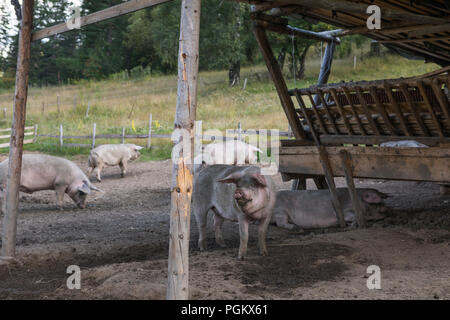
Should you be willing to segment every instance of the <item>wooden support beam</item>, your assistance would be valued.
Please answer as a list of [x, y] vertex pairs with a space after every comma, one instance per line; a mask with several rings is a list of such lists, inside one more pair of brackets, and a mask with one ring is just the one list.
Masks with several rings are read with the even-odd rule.
[[350, 125], [343, 108], [337, 96], [336, 90], [334, 89], [330, 89], [330, 92], [342, 118], [345, 126], [347, 130], [349, 135], [353, 135], [354, 133], [354, 132]]
[[395, 39], [383, 40], [379, 40], [376, 42], [383, 43], [399, 43], [418, 42], [429, 42], [446, 40], [450, 40], [450, 36], [441, 36], [437, 37], [420, 38], [402, 39]]
[[384, 84], [384, 88], [389, 100], [389, 103], [393, 106], [394, 110], [395, 113], [400, 122], [402, 128], [406, 136], [412, 136], [412, 134], [408, 126], [404, 117], [403, 113], [400, 108], [392, 93], [392, 89], [391, 85], [386, 82]]
[[422, 81], [418, 81], [417, 84], [420, 93], [428, 109], [428, 110], [432, 117], [432, 120], [438, 131], [438, 133], [440, 137], [445, 137], [442, 126], [437, 117], [435, 111], [432, 106], [430, 101], [429, 100], [424, 86]]
[[[290, 4], [291, 5], [295, 4], [307, 8], [316, 8], [331, 11], [339, 11], [347, 13], [360, 14], [367, 16], [366, 9], [367, 11], [368, 4], [359, 2], [342, 0], [277, 0], [277, 2]], [[449, 23], [450, 19], [447, 17], [437, 17], [419, 14], [415, 14], [405, 10], [394, 9], [381, 6], [381, 18], [388, 20], [394, 20], [407, 21], [411, 23], [440, 25], [441, 24]]]
[[31, 36], [33, 22], [34, 0], [24, 0], [22, 6], [22, 16], [21, 27], [19, 33], [19, 43], [14, 101], [13, 117], [11, 133], [8, 168], [8, 173], [6, 187], [6, 194], [3, 205], [4, 213], [1, 257], [4, 259], [10, 259], [14, 258], [15, 254], [18, 209], [23, 147], [27, 97], [30, 62]]
[[354, 184], [352, 169], [352, 164], [350, 156], [346, 150], [341, 150], [339, 154], [340, 156], [347, 185], [349, 193], [356, 216], [357, 226], [362, 228], [365, 227], [365, 220], [361, 203]]
[[[191, 204], [193, 181], [192, 174], [193, 170], [194, 138], [194, 127], [196, 115], [198, 71], [199, 47], [200, 17], [201, 0], [182, 0], [181, 7], [180, 29], [178, 63], [178, 79], [177, 100], [174, 127], [182, 132], [175, 144], [180, 143], [190, 149], [180, 148], [175, 156], [179, 161], [173, 164], [173, 176], [171, 190], [170, 236], [169, 243], [167, 300], [185, 300], [189, 298], [189, 247]], [[189, 139], [188, 143], [182, 139]]]
[[283, 76], [277, 61], [274, 56], [265, 32], [261, 27], [255, 26], [253, 28], [253, 32], [258, 43], [259, 47], [275, 86], [283, 108], [296, 139], [306, 139], [305, 133], [298, 117], [296, 113], [294, 105], [290, 96]]
[[[80, 27], [86, 26], [92, 24], [103, 21], [140, 10], [146, 8], [160, 4], [172, 0], [132, 0], [88, 15], [80, 17]], [[72, 30], [70, 22], [70, 21], [59, 24], [40, 30], [34, 32], [32, 36], [32, 41], [35, 41]]]
[[380, 135], [380, 132], [376, 125], [376, 124], [373, 119], [367, 104], [364, 97], [361, 87], [356, 87], [356, 93], [359, 99], [361, 105], [364, 111], [371, 128], [373, 132], [373, 134], [378, 135]]
[[450, 138], [430, 137], [423, 137], [417, 136], [413, 137], [403, 136], [377, 136], [373, 135], [369, 136], [359, 135], [352, 136], [336, 135], [321, 135], [320, 140], [323, 144], [330, 145], [355, 144], [367, 144], [376, 145], [385, 142], [393, 141], [410, 140], [412, 139], [420, 143], [422, 143], [428, 146], [438, 146], [441, 144], [446, 145], [450, 144]]

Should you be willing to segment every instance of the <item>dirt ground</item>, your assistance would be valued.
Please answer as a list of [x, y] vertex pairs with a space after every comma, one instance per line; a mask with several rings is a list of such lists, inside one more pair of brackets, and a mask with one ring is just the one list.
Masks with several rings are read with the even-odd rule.
[[[224, 238], [228, 245], [225, 250], [214, 244], [211, 216], [208, 238], [209, 251], [201, 253], [197, 248], [198, 231], [194, 218], [191, 223], [190, 282], [192, 299], [450, 299], [450, 196], [439, 196], [439, 186], [435, 184], [365, 180], [358, 183], [358, 187], [374, 187], [393, 196], [387, 199], [389, 209], [387, 219], [370, 224], [365, 230], [352, 228], [305, 231], [289, 231], [273, 226], [269, 226], [268, 239], [269, 257], [259, 257], [256, 245], [256, 226], [251, 225], [248, 257], [244, 262], [236, 259], [239, 240], [237, 223], [224, 222]], [[120, 178], [119, 167], [104, 169], [102, 184], [96, 183], [106, 194], [93, 194], [86, 209], [76, 209], [70, 198], [66, 195], [64, 212], [57, 210], [54, 193], [45, 191], [30, 195], [21, 195], [17, 242], [17, 261], [9, 265], [0, 265], [0, 299], [164, 299], [167, 279], [167, 257], [168, 253], [171, 161], [132, 163], [127, 177]], [[66, 285], [68, 265], [78, 265], [81, 269], [81, 290], [69, 290]], [[369, 275], [366, 268], [371, 265], [378, 265], [381, 271], [381, 290], [369, 290], [366, 285]], [[275, 181], [278, 189], [290, 188], [290, 183], [283, 183], [277, 175]], [[85, 158], [75, 161], [84, 169]], [[337, 179], [337, 185], [345, 186], [343, 179]], [[308, 188], [315, 188], [308, 180]]]

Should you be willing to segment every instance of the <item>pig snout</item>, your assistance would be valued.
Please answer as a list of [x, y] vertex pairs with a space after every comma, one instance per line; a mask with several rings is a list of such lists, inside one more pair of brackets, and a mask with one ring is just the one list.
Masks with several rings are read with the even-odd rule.
[[240, 191], [236, 191], [234, 194], [234, 198], [237, 200], [239, 200], [239, 199], [243, 198], [244, 194]]

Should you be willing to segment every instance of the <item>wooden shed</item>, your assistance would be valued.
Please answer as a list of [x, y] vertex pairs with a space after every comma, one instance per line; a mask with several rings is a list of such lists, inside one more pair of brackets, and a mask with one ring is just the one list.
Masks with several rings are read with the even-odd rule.
[[[323, 183], [326, 180], [342, 225], [343, 221], [340, 206], [334, 194], [334, 176], [345, 176], [350, 190], [354, 190], [353, 177], [366, 178], [436, 182], [441, 184], [450, 183], [450, 67], [450, 7], [447, 1], [412, 1], [406, 0], [386, 1], [312, 0], [282, 0], [278, 1], [261, 1], [252, 7], [252, 18], [254, 22], [254, 33], [274, 83], [287, 118], [295, 136], [295, 140], [281, 141], [279, 170], [285, 180], [297, 179], [296, 188], [305, 188], [305, 178], [313, 178], [319, 188], [328, 187]], [[436, 63], [442, 66], [440, 70], [411, 78], [385, 79], [374, 81], [344, 82], [326, 84], [331, 68], [333, 49], [340, 37], [351, 34], [361, 34], [371, 38], [404, 56]], [[328, 42], [327, 51], [323, 58], [318, 84], [307, 88], [288, 88], [269, 43], [266, 32], [274, 32]], [[323, 21], [343, 29], [316, 33], [290, 26], [289, 22], [296, 19], [314, 22]], [[413, 140], [428, 147], [379, 147], [382, 142]], [[371, 16], [370, 5], [378, 6], [380, 17], [380, 29], [369, 29], [367, 20]], [[358, 214], [358, 225], [364, 225], [364, 216]], [[358, 213], [358, 203], [356, 199], [353, 203]]]

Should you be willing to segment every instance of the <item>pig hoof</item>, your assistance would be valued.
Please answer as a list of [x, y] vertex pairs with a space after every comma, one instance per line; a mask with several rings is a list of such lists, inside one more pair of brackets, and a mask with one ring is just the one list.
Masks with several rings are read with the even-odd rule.
[[263, 251], [262, 252], [261, 250], [260, 255], [265, 256], [269, 255], [268, 254], [268, 251], [266, 250]]
[[238, 258], [239, 261], [243, 261], [244, 260], [244, 256], [239, 255]]
[[198, 246], [200, 251], [206, 251], [206, 246], [204, 242], [203, 241], [199, 241]]

